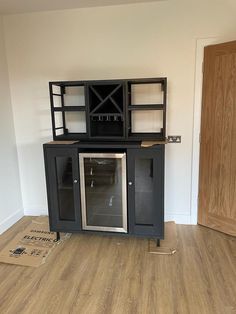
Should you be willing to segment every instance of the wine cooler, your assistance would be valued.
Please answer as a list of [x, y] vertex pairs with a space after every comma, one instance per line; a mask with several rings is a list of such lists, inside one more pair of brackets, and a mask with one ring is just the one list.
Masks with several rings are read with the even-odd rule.
[[79, 153], [80, 179], [81, 199], [82, 229], [86, 230], [120, 232], [127, 232], [127, 200], [126, 181], [126, 153]]

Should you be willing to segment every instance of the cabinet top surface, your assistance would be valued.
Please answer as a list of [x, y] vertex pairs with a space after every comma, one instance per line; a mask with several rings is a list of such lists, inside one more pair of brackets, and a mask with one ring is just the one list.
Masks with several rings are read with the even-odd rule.
[[160, 145], [168, 144], [167, 143], [166, 139], [165, 141], [140, 141], [118, 142], [90, 141], [51, 141], [44, 144], [44, 146], [49, 147], [69, 147], [88, 148], [149, 148], [153, 147], [154, 148]]
[[63, 81], [52, 81], [48, 83], [51, 85], [59, 85], [71, 86], [76, 85], [93, 84], [120, 83], [124, 83], [124, 82], [136, 84], [149, 83], [162, 83], [162, 84], [166, 83], [167, 79], [166, 77], [158, 77], [154, 78], [141, 78], [121, 79], [116, 79], [96, 80], [83, 80]]

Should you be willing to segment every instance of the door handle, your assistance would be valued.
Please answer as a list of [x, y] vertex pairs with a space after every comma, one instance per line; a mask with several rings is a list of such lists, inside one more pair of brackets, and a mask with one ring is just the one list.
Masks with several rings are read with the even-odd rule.
[[132, 186], [133, 184], [132, 180], [131, 182], [130, 180], [128, 183], [129, 186]]
[[73, 182], [75, 183], [73, 184], [75, 184], [79, 183], [78, 182], [77, 178], [76, 180], [75, 178]]

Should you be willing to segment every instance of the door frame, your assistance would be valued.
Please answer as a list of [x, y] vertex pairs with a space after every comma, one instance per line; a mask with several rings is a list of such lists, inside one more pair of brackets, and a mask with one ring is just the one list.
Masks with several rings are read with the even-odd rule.
[[198, 194], [199, 186], [200, 148], [200, 137], [201, 117], [202, 95], [203, 73], [204, 49], [205, 46], [217, 44], [235, 40], [235, 37], [219, 38], [221, 37], [212, 37], [208, 38], [196, 39], [196, 52], [195, 67], [194, 90], [194, 95], [193, 118], [193, 123], [192, 146], [192, 157], [191, 180], [190, 217], [190, 224], [197, 224], [198, 220]]

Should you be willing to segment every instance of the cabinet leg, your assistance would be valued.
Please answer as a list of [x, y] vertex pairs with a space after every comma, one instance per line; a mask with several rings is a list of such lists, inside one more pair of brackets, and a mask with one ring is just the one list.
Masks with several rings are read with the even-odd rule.
[[160, 239], [157, 239], [156, 242], [156, 246], [159, 247], [160, 247]]
[[56, 232], [56, 241], [58, 242], [60, 239], [60, 232]]

